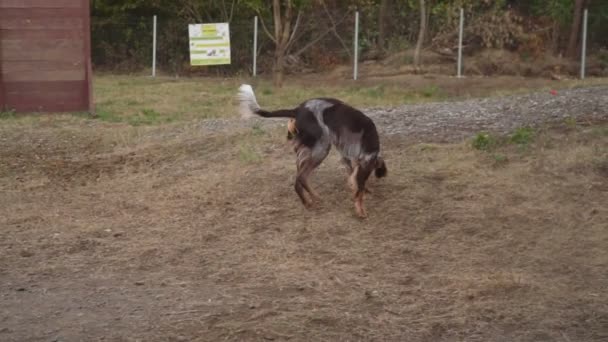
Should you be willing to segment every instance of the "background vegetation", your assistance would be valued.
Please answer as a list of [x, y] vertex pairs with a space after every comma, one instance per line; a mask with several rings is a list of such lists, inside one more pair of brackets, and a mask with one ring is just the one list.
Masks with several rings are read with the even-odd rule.
[[[253, 16], [260, 17], [258, 70], [262, 73], [278, 72], [297, 73], [324, 70], [352, 61], [354, 13], [357, 9], [360, 14], [360, 56], [363, 61], [382, 60], [398, 55], [399, 62], [407, 64], [416, 61], [407, 52], [419, 43], [422, 49], [420, 64], [453, 63], [456, 54], [458, 15], [460, 6], [465, 9], [465, 53], [467, 57], [480, 56], [480, 60], [488, 60], [487, 51], [501, 51], [508, 54], [504, 59], [511, 62], [552, 61], [549, 67], [575, 73], [576, 68], [568, 68], [566, 63], [577, 59], [580, 54], [582, 13], [584, 8], [589, 8], [589, 50], [594, 59], [589, 63], [592, 75], [605, 73], [608, 63], [608, 54], [603, 50], [608, 44], [608, 2], [599, 0], [295, 0], [263, 1], [259, 0], [92, 0], [93, 57], [97, 70], [126, 71], [142, 70], [150, 66], [152, 46], [152, 15], [158, 15], [158, 63], [161, 70], [172, 74], [213, 73], [225, 75], [251, 72]], [[228, 66], [189, 69], [187, 24], [194, 22], [231, 22], [232, 64]], [[482, 74], [502, 73], [501, 67], [476, 66]], [[552, 58], [560, 58], [559, 64]]]

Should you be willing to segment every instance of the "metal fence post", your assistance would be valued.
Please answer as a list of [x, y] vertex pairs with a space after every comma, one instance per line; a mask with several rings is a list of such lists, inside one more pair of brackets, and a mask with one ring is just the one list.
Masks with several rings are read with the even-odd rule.
[[357, 81], [358, 71], [358, 49], [359, 45], [358, 42], [359, 20], [359, 13], [360, 12], [356, 11], [355, 16], [355, 22], [354, 43], [354, 56], [353, 75], [353, 79]]
[[463, 40], [464, 18], [464, 12], [463, 8], [460, 8], [460, 12], [459, 33], [458, 53], [457, 70], [457, 77], [462, 77], [462, 58]]
[[257, 44], [258, 24], [258, 18], [256, 15], [254, 18], [254, 27], [253, 48], [253, 66], [252, 71], [254, 78], [257, 74]]
[[156, 77], [156, 61], [157, 31], [157, 17], [155, 14], [153, 17], [153, 43], [152, 64], [152, 77]]
[[581, 63], [580, 78], [583, 79], [585, 78], [586, 59], [587, 37], [588, 15], [588, 9], [585, 9], [584, 13], [583, 22], [582, 42], [581, 55]]

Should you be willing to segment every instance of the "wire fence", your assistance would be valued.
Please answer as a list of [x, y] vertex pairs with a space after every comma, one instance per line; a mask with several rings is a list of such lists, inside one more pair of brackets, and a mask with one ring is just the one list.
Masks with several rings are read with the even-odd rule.
[[[190, 23], [182, 19], [158, 17], [155, 25], [152, 17], [128, 18], [121, 20], [92, 17], [92, 53], [94, 69], [118, 72], [156, 68], [160, 74], [175, 75], [262, 75], [271, 73], [275, 62], [275, 45], [271, 24], [259, 18], [229, 22], [231, 64], [208, 66], [191, 66], [190, 61], [188, 27]], [[415, 68], [413, 51], [418, 39], [420, 17], [418, 13], [401, 13], [397, 11], [380, 15], [362, 15], [354, 10], [308, 12], [296, 21], [298, 27], [285, 57], [285, 73], [305, 73], [331, 70], [337, 65], [348, 66], [342, 69], [344, 77], [358, 78], [373, 73], [373, 63], [382, 60], [382, 65], [394, 66], [390, 73], [409, 73]], [[476, 17], [457, 8], [452, 17], [433, 18], [433, 13], [427, 13], [427, 21], [443, 21], [427, 31], [420, 57], [421, 65], [429, 67], [427, 72], [460, 76], [471, 74], [490, 74], [506, 62], [496, 56], [488, 55], [474, 63], [468, 58], [477, 52], [471, 49], [478, 46], [515, 51], [520, 55], [533, 54], [540, 49], [532, 40], [515, 48], [511, 46], [518, 37], [517, 24], [511, 28], [503, 22], [517, 22], [518, 18], [507, 18], [493, 26], [488, 23], [488, 18]], [[585, 62], [588, 55], [602, 48], [600, 38], [600, 44], [587, 45], [587, 21], [582, 22], [579, 63], [581, 79], [585, 77], [588, 66]], [[531, 37], [540, 37], [543, 33], [531, 35], [529, 31], [524, 33]], [[601, 68], [608, 69], [608, 57]]]

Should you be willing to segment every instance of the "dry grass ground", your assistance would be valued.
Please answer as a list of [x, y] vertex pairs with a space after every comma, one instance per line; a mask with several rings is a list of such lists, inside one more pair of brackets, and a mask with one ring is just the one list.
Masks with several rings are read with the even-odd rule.
[[608, 124], [586, 126], [572, 122], [532, 131], [519, 131], [511, 141], [477, 138], [479, 151], [468, 141], [452, 144], [413, 144], [397, 134], [383, 140], [389, 171], [389, 178], [372, 181], [367, 202], [370, 218], [366, 221], [356, 220], [345, 177], [334, 151], [311, 179], [324, 201], [314, 212], [304, 210], [293, 191], [294, 157], [285, 142], [285, 131], [254, 128], [248, 131], [201, 136], [195, 127], [171, 135], [172, 125], [140, 126], [72, 118], [2, 120], [0, 132], [0, 340], [5, 341], [555, 341], [604, 341], [608, 340]]

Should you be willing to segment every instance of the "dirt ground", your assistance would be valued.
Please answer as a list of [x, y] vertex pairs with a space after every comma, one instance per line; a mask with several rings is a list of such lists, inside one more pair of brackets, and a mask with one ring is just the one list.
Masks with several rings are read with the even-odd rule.
[[311, 212], [304, 209], [293, 192], [294, 158], [285, 141], [285, 130], [278, 128], [256, 128], [243, 132], [219, 132], [202, 135], [195, 127], [170, 134], [171, 127], [147, 128], [91, 121], [70, 122], [46, 120], [31, 124], [5, 123], [0, 126], [0, 341], [509, 341], [607, 341], [608, 331], [608, 124], [568, 122], [536, 130], [532, 141], [523, 145], [507, 144], [489, 152], [474, 150], [468, 142], [444, 144], [413, 143], [397, 133], [382, 139], [390, 175], [386, 179], [370, 181], [372, 194], [366, 200], [370, 219], [363, 221], [356, 219], [345, 175], [334, 151], [311, 180], [324, 201]]

